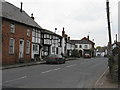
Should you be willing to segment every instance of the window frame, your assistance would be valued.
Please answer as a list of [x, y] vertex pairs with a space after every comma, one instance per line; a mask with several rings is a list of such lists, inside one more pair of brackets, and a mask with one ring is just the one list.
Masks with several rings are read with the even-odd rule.
[[[14, 54], [15, 52], [15, 39], [14, 38], [10, 38], [9, 41], [9, 54]], [[11, 40], [13, 40], [12, 45], [11, 44]], [[12, 46], [12, 50], [11, 48]], [[13, 51], [10, 51], [11, 50]]]
[[30, 54], [30, 41], [28, 39], [26, 42], [26, 54]]
[[10, 25], [10, 33], [14, 34], [15, 32], [15, 25], [16, 24], [12, 23]]

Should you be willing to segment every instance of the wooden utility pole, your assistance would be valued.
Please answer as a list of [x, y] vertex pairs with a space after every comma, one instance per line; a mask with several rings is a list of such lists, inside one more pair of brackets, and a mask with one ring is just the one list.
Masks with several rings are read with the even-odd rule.
[[110, 21], [110, 17], [109, 6], [109, 0], [106, 0], [106, 6], [107, 16], [108, 28], [109, 41], [110, 46], [112, 44], [111, 33]]

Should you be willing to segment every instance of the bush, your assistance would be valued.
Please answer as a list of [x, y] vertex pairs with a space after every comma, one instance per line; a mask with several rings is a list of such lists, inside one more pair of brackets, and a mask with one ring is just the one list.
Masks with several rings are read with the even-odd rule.
[[80, 57], [80, 54], [78, 50], [74, 49], [71, 54], [72, 57]]

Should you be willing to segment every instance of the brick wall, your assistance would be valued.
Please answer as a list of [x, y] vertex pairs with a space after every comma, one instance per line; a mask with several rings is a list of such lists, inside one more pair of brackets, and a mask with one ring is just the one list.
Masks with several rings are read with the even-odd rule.
[[[31, 47], [30, 50], [30, 54], [26, 54], [26, 42], [28, 39], [31, 43], [32, 39], [31, 37], [32, 31], [31, 32], [32, 28], [23, 24], [18, 23], [4, 19], [2, 21], [2, 61], [3, 65], [8, 64], [14, 64], [19, 62], [19, 45], [20, 39], [23, 39], [24, 41], [24, 59], [23, 57], [24, 62], [26, 62], [30, 61], [31, 57]], [[9, 42], [10, 38], [14, 38], [15, 40], [15, 50], [14, 54], [9, 54]], [[15, 24], [15, 32], [14, 34], [10, 33], [10, 24], [13, 23]], [[30, 37], [27, 36], [27, 29], [31, 30], [30, 31]], [[30, 47], [32, 46], [30, 42]]]

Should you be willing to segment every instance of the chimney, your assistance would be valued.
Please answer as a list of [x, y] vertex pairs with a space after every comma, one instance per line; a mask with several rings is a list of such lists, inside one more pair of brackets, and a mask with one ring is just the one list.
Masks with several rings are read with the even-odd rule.
[[89, 39], [89, 34], [87, 37], [88, 41]]
[[68, 40], [70, 40], [70, 37], [68, 37]]
[[20, 12], [22, 12], [23, 1], [22, 3], [21, 1], [21, 5]]
[[63, 26], [62, 36], [64, 37], [65, 33], [64, 28]]
[[34, 19], [33, 14], [32, 12], [31, 17], [34, 21]]

